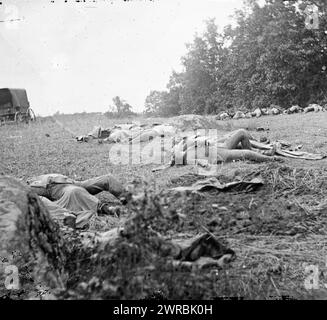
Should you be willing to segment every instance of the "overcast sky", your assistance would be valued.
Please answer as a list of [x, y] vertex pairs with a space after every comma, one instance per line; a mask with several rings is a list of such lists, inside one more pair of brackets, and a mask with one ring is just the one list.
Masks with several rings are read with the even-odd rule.
[[185, 43], [192, 41], [195, 32], [203, 32], [205, 19], [215, 16], [218, 26], [222, 27], [230, 21], [229, 17], [235, 9], [242, 6], [242, 0], [133, 0], [126, 2], [122, 0], [86, 0], [86, 3], [77, 3], [73, 0], [64, 3], [64, 0], [29, 0], [0, 0], [0, 22], [0, 38], [0, 87], [26, 88], [31, 105], [37, 114], [48, 115], [58, 111], [68, 113], [81, 112], [106, 111], [114, 96], [118, 95], [132, 105], [135, 111], [143, 111], [144, 101], [150, 90], [161, 90], [165, 88], [172, 70], [180, 70], [180, 58], [186, 52]]

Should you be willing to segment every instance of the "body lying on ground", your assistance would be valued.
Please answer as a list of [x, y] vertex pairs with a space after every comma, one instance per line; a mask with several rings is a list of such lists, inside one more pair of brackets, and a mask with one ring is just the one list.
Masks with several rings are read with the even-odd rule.
[[223, 136], [212, 136], [214, 137], [198, 136], [188, 137], [179, 142], [173, 149], [172, 154], [172, 160], [170, 165], [181, 164], [191, 164], [195, 161], [202, 158], [206, 158], [210, 164], [215, 164], [223, 162], [230, 162], [236, 160], [250, 160], [260, 162], [272, 161], [277, 159], [274, 155], [274, 150], [267, 150], [262, 152], [251, 150], [253, 149], [251, 144], [250, 139], [253, 139], [245, 129], [240, 129]]
[[[244, 129], [240, 129], [224, 135], [218, 133], [218, 130], [212, 129], [217, 134], [209, 136], [198, 134], [194, 135], [194, 131], [188, 132], [182, 132], [174, 126], [168, 125], [159, 125], [148, 128], [133, 127], [129, 130], [119, 129], [113, 131], [105, 141], [111, 143], [118, 143], [125, 144], [126, 148], [120, 148], [116, 150], [111, 149], [110, 155], [112, 160], [122, 162], [130, 159], [132, 149], [132, 155], [131, 159], [136, 163], [140, 162], [145, 163], [166, 163], [170, 161], [169, 166], [177, 164], [194, 164], [198, 160], [206, 160], [211, 164], [215, 164], [239, 160], [247, 160], [261, 162], [277, 160], [282, 161], [278, 156], [312, 160], [319, 160], [325, 157], [319, 154], [312, 154], [301, 151], [288, 150], [277, 141], [270, 144], [263, 144], [258, 142]], [[141, 148], [130, 148], [130, 145], [138, 146], [143, 142], [147, 143], [146, 148], [143, 144]], [[199, 132], [206, 130], [196, 130]]]
[[169, 163], [153, 169], [152, 171], [159, 171], [175, 165], [194, 165], [206, 163], [208, 165], [212, 165], [239, 160], [248, 160], [257, 162], [278, 161], [284, 161], [280, 156], [292, 158], [311, 160], [320, 160], [326, 157], [326, 155], [320, 154], [315, 154], [302, 151], [297, 151], [289, 150], [290, 145], [282, 140], [267, 144], [256, 141], [245, 129], [240, 129], [223, 136], [219, 135], [213, 136], [204, 136], [196, 135], [184, 137], [179, 143], [174, 146], [171, 154], [171, 158]]
[[305, 108], [304, 109], [304, 113], [313, 112], [321, 112], [326, 110], [321, 106], [317, 104], [308, 104], [310, 105]]
[[294, 105], [290, 107], [287, 111], [288, 114], [298, 113], [302, 112], [302, 108], [301, 107], [297, 105]]
[[270, 108], [267, 112], [268, 114], [269, 115], [277, 115], [281, 113], [279, 109], [275, 107]]
[[119, 202], [118, 198], [125, 190], [121, 183], [111, 175], [105, 175], [82, 181], [76, 181], [60, 174], [47, 174], [31, 178], [27, 182], [32, 189], [39, 195], [44, 204], [53, 216], [61, 217], [63, 219], [76, 218], [76, 225], [79, 227], [83, 227], [93, 215], [99, 213], [106, 214], [110, 214], [110, 206], [96, 198], [95, 195], [103, 191], [109, 192], [117, 202]]
[[176, 134], [178, 130], [176, 127], [170, 125], [164, 124], [155, 125], [149, 126], [139, 126], [135, 124], [117, 125], [112, 129], [104, 129], [100, 127], [95, 127], [88, 135], [76, 137], [77, 141], [82, 142], [87, 142], [93, 139], [103, 139], [103, 142], [108, 143], [128, 143], [132, 140], [132, 143], [138, 143], [147, 142], [157, 137], [164, 136], [171, 136]]
[[[191, 266], [186, 263], [195, 262], [194, 266], [203, 267], [222, 267], [235, 259], [236, 257], [235, 253], [232, 249], [228, 248], [219, 242], [214, 235], [209, 232], [199, 234], [188, 238], [182, 237], [183, 238], [176, 237], [168, 240], [159, 233], [155, 232], [158, 240], [163, 243], [162, 247], [165, 251], [165, 255], [169, 256], [178, 261], [178, 265], [182, 265]], [[114, 246], [121, 237], [129, 237], [129, 225], [134, 223], [132, 218], [126, 221], [124, 227], [118, 227], [102, 233], [91, 240], [99, 243], [100, 246], [104, 247], [108, 244]], [[91, 243], [88, 239], [83, 242], [87, 246]], [[148, 232], [154, 232], [153, 230]]]
[[237, 111], [233, 117], [233, 119], [236, 119], [245, 118], [245, 114], [243, 112], [239, 111]]
[[150, 128], [134, 127], [129, 130], [118, 129], [113, 131], [108, 138], [105, 139], [104, 142], [113, 143], [126, 143], [131, 141], [133, 143], [138, 143], [147, 142], [152, 140], [157, 137], [166, 136], [172, 136], [176, 134], [178, 129], [170, 125], [161, 124], [163, 125], [157, 125]]
[[[75, 207], [71, 205], [78, 199], [83, 202], [83, 208], [93, 208], [95, 199], [91, 199], [87, 193], [94, 194], [105, 189], [117, 195], [121, 193], [123, 189], [112, 176], [104, 176], [80, 182], [75, 181], [65, 176], [57, 174], [49, 174], [29, 179], [29, 188], [24, 184], [10, 177], [0, 177], [0, 200], [7, 204], [7, 208], [18, 208], [13, 214], [6, 210], [0, 214], [0, 222], [3, 239], [3, 250], [10, 249], [10, 244], [13, 240], [27, 243], [21, 246], [28, 250], [37, 250], [38, 245], [41, 253], [51, 256], [51, 246], [45, 246], [44, 242], [48, 241], [47, 237], [36, 237], [40, 231], [45, 233], [49, 231], [44, 224], [53, 225], [53, 220], [60, 223], [55, 215], [43, 200], [45, 196], [55, 201], [61, 200], [64, 196], [68, 202], [61, 209], [69, 211]], [[162, 249], [166, 248], [165, 255], [171, 255], [173, 259], [186, 262], [194, 262], [198, 267], [214, 266], [221, 266], [235, 258], [234, 251], [224, 246], [209, 232], [204, 233], [189, 237], [176, 237], [172, 239], [165, 238], [153, 230], [148, 231], [156, 234], [156, 238], [162, 242]], [[112, 228], [105, 232], [80, 232], [85, 246], [101, 246], [105, 249], [107, 244], [115, 244], [123, 237], [128, 239], [137, 232], [135, 220], [142, 218], [139, 213], [133, 214], [124, 221], [123, 226]], [[18, 229], [27, 231], [35, 243], [32, 247], [28, 246], [29, 239], [24, 232], [12, 232]], [[48, 235], [54, 241], [60, 241], [61, 235], [49, 233]], [[51, 232], [60, 232], [60, 230], [53, 227]], [[30, 192], [30, 188], [36, 192]], [[37, 199], [41, 199], [44, 205]], [[20, 197], [13, 196], [20, 195]]]
[[229, 114], [226, 112], [221, 113], [220, 115], [218, 115], [217, 119], [220, 120], [226, 120], [231, 118]]
[[261, 109], [259, 108], [255, 109], [252, 113], [252, 116], [255, 117], [261, 117], [263, 113]]

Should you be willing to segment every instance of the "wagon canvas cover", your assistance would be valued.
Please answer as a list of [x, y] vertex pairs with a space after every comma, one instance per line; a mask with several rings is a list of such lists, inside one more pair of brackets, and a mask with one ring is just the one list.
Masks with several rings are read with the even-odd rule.
[[26, 90], [24, 89], [10, 89], [4, 88], [6, 89], [0, 89], [0, 111], [4, 109], [13, 108], [17, 108], [17, 107], [26, 111], [27, 108], [29, 108], [29, 102], [27, 96]]

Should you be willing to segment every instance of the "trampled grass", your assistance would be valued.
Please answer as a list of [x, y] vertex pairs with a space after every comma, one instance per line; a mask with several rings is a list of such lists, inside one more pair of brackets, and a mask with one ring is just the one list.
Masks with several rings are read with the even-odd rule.
[[[150, 172], [155, 165], [115, 165], [110, 160], [110, 147], [105, 144], [76, 142], [73, 136], [87, 133], [96, 125], [107, 127], [126, 120], [110, 120], [101, 115], [77, 115], [40, 119], [36, 123], [0, 127], [0, 173], [25, 180], [31, 176], [54, 172], [61, 173], [78, 180], [111, 173], [125, 183], [137, 186], [136, 190], [151, 190], [148, 206], [153, 207], [153, 197], [166, 198], [169, 205], [163, 212], [177, 211], [183, 217], [176, 225], [163, 222], [162, 232], [167, 238], [180, 233], [196, 234], [208, 229], [219, 238], [228, 242], [230, 247], [236, 251], [238, 257], [227, 270], [188, 271], [178, 272], [155, 254], [146, 262], [130, 262], [124, 267], [126, 280], [117, 270], [122, 267], [117, 256], [117, 250], [111, 254], [105, 253], [102, 267], [98, 265], [99, 260], [91, 261], [73, 274], [89, 267], [93, 274], [85, 272], [82, 277], [70, 282], [70, 288], [62, 296], [66, 298], [143, 298], [155, 293], [168, 298], [196, 298], [241, 297], [249, 299], [281, 299], [284, 295], [296, 298], [327, 298], [323, 275], [326, 270], [327, 190], [327, 160], [314, 161], [287, 159], [282, 163], [259, 165], [247, 162], [237, 162], [224, 165], [220, 173], [222, 179], [229, 181], [255, 171], [264, 178], [265, 184], [261, 191], [249, 193], [212, 193], [201, 195], [171, 195], [166, 188], [188, 183], [187, 174], [196, 172], [194, 166], [174, 167], [164, 171]], [[234, 120], [219, 123], [219, 131], [246, 128], [257, 138], [265, 136], [271, 140], [280, 139], [288, 141], [295, 145], [302, 144], [305, 151], [327, 154], [327, 113], [312, 113]], [[320, 289], [305, 290], [305, 267], [310, 265], [318, 266], [320, 270]], [[112, 259], [118, 261], [114, 279], [103, 270]], [[165, 122], [167, 119], [148, 119], [136, 118], [127, 121], [152, 122]], [[146, 280], [141, 276], [150, 266], [152, 271]], [[140, 249], [140, 257], [147, 257], [147, 253]], [[269, 130], [256, 132], [258, 126]], [[129, 252], [123, 243], [120, 249]], [[141, 244], [135, 240], [136, 247]]]

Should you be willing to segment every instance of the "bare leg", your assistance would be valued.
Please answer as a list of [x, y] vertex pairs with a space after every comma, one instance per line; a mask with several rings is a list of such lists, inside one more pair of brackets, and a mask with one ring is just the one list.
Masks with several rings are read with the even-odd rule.
[[[243, 129], [232, 132], [222, 145], [213, 145], [209, 146], [209, 154], [208, 161], [212, 164], [216, 164], [222, 162], [229, 162], [235, 160], [248, 160], [260, 162], [271, 161], [275, 158], [267, 156], [255, 151], [251, 150], [251, 146], [250, 139], [251, 137], [247, 131]], [[178, 156], [173, 152], [172, 160], [170, 165], [179, 164], [186, 164], [187, 149], [186, 151], [184, 147], [183, 150], [179, 150]], [[175, 161], [178, 159], [180, 161]]]
[[247, 131], [243, 129], [236, 130], [238, 131], [233, 132], [231, 136], [227, 138], [224, 144], [226, 148], [231, 150], [234, 149], [238, 149], [239, 145], [241, 144], [242, 149], [246, 149], [251, 150], [250, 136], [248, 132]]
[[236, 160], [249, 160], [259, 162], [264, 162], [271, 161], [275, 160], [275, 158], [270, 156], [267, 156], [257, 152], [250, 150], [231, 150], [222, 148], [218, 148], [215, 150], [211, 150], [214, 152], [210, 152], [209, 159], [209, 163], [216, 164], [222, 162], [230, 162]]

